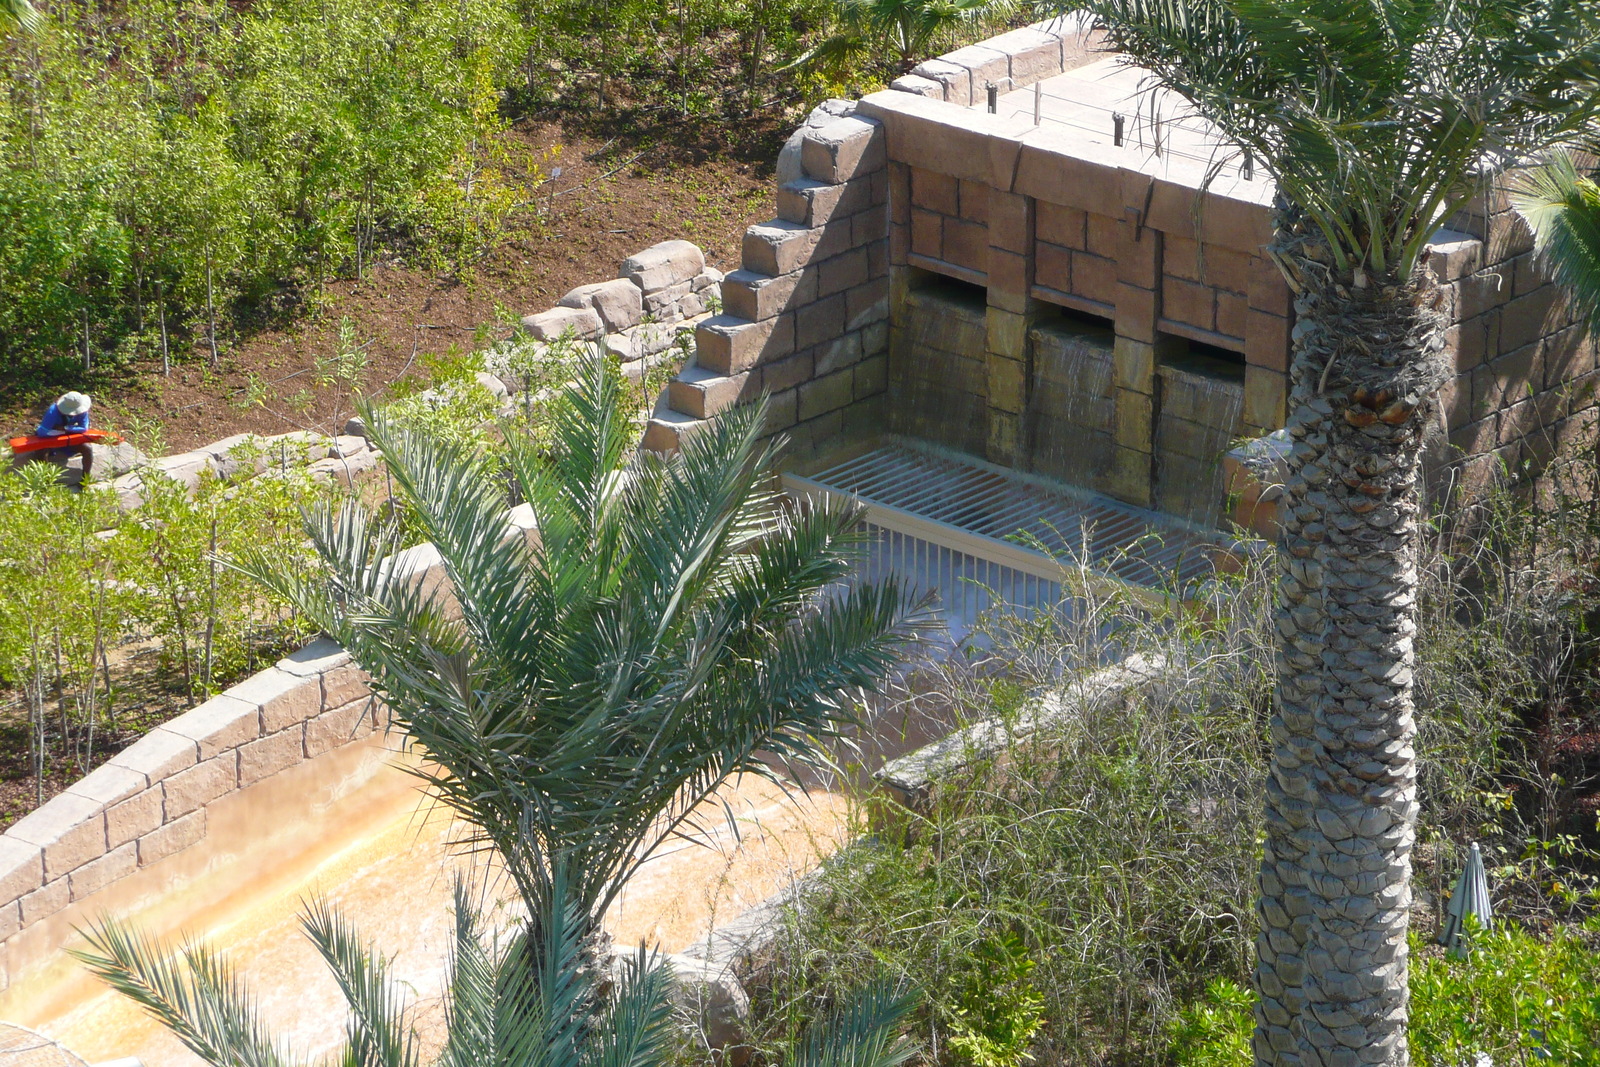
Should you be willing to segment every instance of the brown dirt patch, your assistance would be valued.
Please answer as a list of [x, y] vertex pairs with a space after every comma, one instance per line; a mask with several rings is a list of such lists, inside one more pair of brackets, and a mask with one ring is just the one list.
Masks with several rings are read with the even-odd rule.
[[[514, 317], [545, 309], [576, 285], [613, 278], [623, 258], [663, 239], [684, 238], [702, 245], [712, 266], [735, 269], [744, 227], [771, 215], [773, 162], [789, 123], [769, 116], [735, 131], [709, 123], [606, 129], [581, 123], [523, 122], [506, 135], [514, 159], [536, 159], [546, 174], [560, 166], [560, 176], [536, 188], [512, 217], [502, 240], [463, 275], [431, 269], [417, 257], [391, 257], [378, 263], [361, 279], [330, 283], [321, 309], [268, 324], [225, 345], [220, 366], [212, 369], [201, 339], [166, 378], [156, 354], [94, 387], [98, 423], [129, 431], [148, 442], [155, 427], [169, 452], [182, 451], [238, 432], [277, 433], [297, 428], [337, 432], [354, 408], [347, 387], [316, 382], [315, 363], [336, 353], [341, 322], [348, 318], [367, 361], [361, 390], [377, 394], [404, 375], [419, 374], [429, 355], [468, 350], [509, 333]], [[0, 399], [0, 428], [26, 433], [56, 392], [82, 383], [60, 381], [31, 395]], [[526, 182], [530, 171], [512, 167], [513, 178]]]

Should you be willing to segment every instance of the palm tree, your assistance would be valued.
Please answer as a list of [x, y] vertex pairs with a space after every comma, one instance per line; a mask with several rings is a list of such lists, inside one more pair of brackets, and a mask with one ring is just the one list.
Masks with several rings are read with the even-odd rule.
[[1567, 151], [1553, 152], [1545, 165], [1527, 172], [1513, 189], [1512, 201], [1533, 231], [1536, 248], [1557, 282], [1570, 290], [1577, 306], [1586, 312], [1591, 332], [1600, 335], [1600, 183], [1581, 172], [1576, 158]]
[[735, 775], [780, 778], [779, 766], [825, 761], [825, 744], [853, 720], [854, 693], [877, 689], [929, 618], [896, 584], [846, 584], [860, 543], [854, 509], [792, 505], [775, 485], [772, 445], [759, 443], [765, 404], [731, 410], [669, 460], [644, 453], [622, 465], [636, 429], [622, 408], [617, 378], [598, 357], [552, 403], [550, 453], [509, 433], [505, 445], [516, 490], [530, 503], [538, 533], [528, 538], [508, 527], [504, 476], [476, 451], [404, 429], [371, 407], [363, 413], [404, 499], [438, 551], [449, 590], [440, 592], [390, 561], [398, 547], [357, 503], [310, 513], [306, 527], [319, 559], [314, 563], [257, 553], [239, 565], [285, 597], [349, 650], [401, 726], [429, 757], [420, 775], [474, 830], [473, 844], [498, 854], [532, 917], [546, 913], [556, 867], [573, 872], [570, 897], [586, 931], [599, 937], [599, 920], [630, 876], [666, 842], [692, 828], [703, 803]]
[[1240, 151], [1247, 151], [1275, 178], [1279, 202], [1275, 237], [1266, 250], [1295, 293], [1289, 471], [1281, 515], [1277, 625], [1280, 635], [1259, 915], [1255, 1057], [1262, 1064], [1404, 1064], [1410, 861], [1416, 811], [1413, 685], [1420, 446], [1436, 415], [1435, 391], [1448, 373], [1438, 281], [1421, 265], [1427, 240], [1497, 166], [1564, 140], [1593, 116], [1600, 98], [1577, 84], [1597, 71], [1596, 4], [1576, 0], [1087, 0], [1116, 47], [1185, 99]]
[[[531, 951], [524, 934], [499, 947], [486, 944], [482, 924], [465, 887], [458, 881], [455, 892], [455, 924], [445, 988], [446, 1035], [434, 1067], [656, 1067], [670, 1062], [673, 1042], [668, 970], [642, 948], [624, 962], [608, 996], [601, 996], [599, 973], [582, 965], [583, 915], [567, 905], [567, 880], [559, 873], [553, 878], [549, 912], [534, 927], [545, 942]], [[85, 932], [91, 948], [72, 953], [105, 981], [168, 1027], [201, 1060], [216, 1067], [297, 1067], [299, 1062], [258, 1016], [247, 985], [226, 960], [199, 944], [187, 944], [174, 956], [127, 927], [106, 919]], [[422, 1052], [415, 1028], [414, 1005], [388, 973], [386, 957], [363, 946], [355, 930], [324, 901], [310, 904], [301, 924], [332, 973], [349, 1007], [346, 1042], [331, 1062], [349, 1067], [421, 1067]], [[900, 1067], [916, 1049], [896, 1031], [915, 1003], [911, 996], [876, 983], [847, 998], [831, 1016], [815, 1019], [783, 1059], [789, 1067]]]

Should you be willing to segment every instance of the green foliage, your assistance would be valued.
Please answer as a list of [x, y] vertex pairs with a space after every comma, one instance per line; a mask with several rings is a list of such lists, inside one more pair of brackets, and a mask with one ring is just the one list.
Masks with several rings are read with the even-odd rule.
[[958, 1056], [975, 1067], [1014, 1067], [1033, 1058], [1028, 1050], [1034, 1036], [1044, 1021], [1044, 1001], [1029, 979], [1035, 966], [1019, 936], [1009, 932], [980, 942], [971, 955], [972, 970], [965, 974], [951, 1002], [949, 1046]]
[[792, 508], [772, 484], [770, 447], [758, 445], [762, 408], [731, 411], [669, 461], [645, 453], [621, 468], [635, 435], [614, 371], [596, 356], [551, 400], [547, 448], [508, 432], [501, 443], [519, 498], [528, 503], [539, 536], [531, 539], [506, 526], [509, 495], [493, 461], [470, 443], [409, 430], [382, 411], [367, 409], [368, 431], [438, 555], [459, 619], [404, 565], [380, 563], [401, 547], [357, 504], [313, 510], [306, 528], [321, 560], [315, 567], [271, 551], [246, 554], [245, 569], [312, 618], [368, 670], [399, 724], [431, 754], [423, 777], [502, 859], [532, 915], [546, 908], [556, 867], [573, 870], [573, 902], [594, 925], [639, 866], [694, 819], [697, 807], [735, 774], [776, 775], [773, 759], [804, 765], [823, 759], [821, 744], [853, 719], [847, 692], [877, 689], [919, 627], [920, 612], [894, 583], [856, 586], [841, 596], [824, 592], [850, 574], [859, 538], [850, 508]]
[[798, 59], [793, 66], [826, 68], [839, 73], [865, 60], [883, 68], [889, 78], [906, 73], [921, 60], [937, 53], [936, 41], [953, 39], [961, 30], [996, 24], [1020, 7], [1014, 0], [836, 0], [836, 30]]
[[[1472, 952], [1463, 958], [1449, 957], [1413, 936], [1409, 1040], [1414, 1061], [1428, 1065], [1473, 1064], [1485, 1056], [1495, 1063], [1549, 1062], [1579, 1067], [1600, 1062], [1600, 927], [1592, 921], [1583, 932], [1558, 928], [1546, 939], [1511, 925], [1471, 935]], [[1250, 1062], [1254, 996], [1235, 982], [1220, 979], [1208, 985], [1205, 997], [1180, 1009], [1172, 1026], [1167, 1051], [1175, 1067], [1234, 1067]]]
[[1558, 283], [1569, 288], [1593, 331], [1600, 330], [1600, 185], [1591, 176], [1580, 173], [1575, 158], [1568, 152], [1555, 152], [1540, 166], [1524, 173], [1514, 188], [1513, 202], [1533, 232], [1537, 250]]

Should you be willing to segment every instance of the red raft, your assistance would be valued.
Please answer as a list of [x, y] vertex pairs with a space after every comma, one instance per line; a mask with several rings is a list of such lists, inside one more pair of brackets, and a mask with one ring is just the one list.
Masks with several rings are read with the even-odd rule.
[[122, 439], [114, 433], [93, 429], [77, 433], [70, 433], [53, 436], [40, 436], [32, 435], [10, 438], [9, 443], [12, 453], [16, 455], [43, 450], [95, 443], [117, 444]]

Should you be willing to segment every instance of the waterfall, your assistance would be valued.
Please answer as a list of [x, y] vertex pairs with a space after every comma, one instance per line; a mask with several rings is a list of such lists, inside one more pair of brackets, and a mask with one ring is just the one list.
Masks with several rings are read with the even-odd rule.
[[1113, 348], [1111, 332], [1054, 325], [1033, 330], [1034, 382], [1024, 420], [1032, 471], [1074, 485], [1093, 488], [1110, 465], [1113, 447]]
[[1221, 514], [1224, 490], [1220, 460], [1237, 436], [1243, 400], [1242, 377], [1230, 367], [1221, 372], [1209, 365], [1202, 369], [1177, 364], [1160, 367], [1159, 413], [1155, 428], [1156, 506], [1161, 510], [1207, 527], [1215, 525]]

